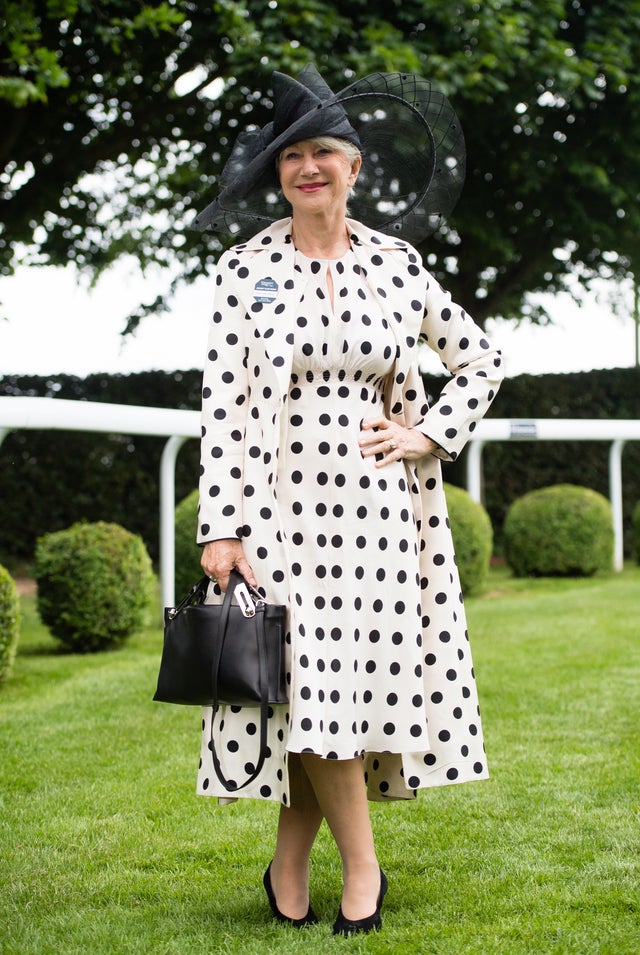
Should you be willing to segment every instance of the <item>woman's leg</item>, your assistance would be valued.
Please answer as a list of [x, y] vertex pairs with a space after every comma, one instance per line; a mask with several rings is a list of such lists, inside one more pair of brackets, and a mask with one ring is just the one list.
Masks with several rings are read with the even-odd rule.
[[345, 918], [351, 920], [367, 918], [375, 912], [380, 888], [380, 871], [376, 855], [370, 819], [363, 765], [361, 759], [341, 760], [327, 760], [311, 754], [301, 754], [301, 761], [313, 789], [321, 814], [325, 817], [342, 857], [344, 886], [342, 900], [342, 911]]
[[323, 816], [311, 783], [298, 753], [289, 753], [288, 760], [291, 802], [289, 807], [281, 806], [279, 819], [276, 848], [271, 866], [271, 884], [279, 910], [290, 918], [301, 918], [306, 915], [309, 905], [309, 856]]

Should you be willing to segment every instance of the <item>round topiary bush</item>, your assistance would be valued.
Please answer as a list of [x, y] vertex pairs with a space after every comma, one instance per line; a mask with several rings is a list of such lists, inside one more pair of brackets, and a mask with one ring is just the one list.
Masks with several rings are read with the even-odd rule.
[[187, 593], [193, 585], [203, 574], [203, 570], [200, 564], [200, 559], [202, 551], [196, 542], [197, 522], [197, 514], [199, 495], [198, 490], [194, 490], [175, 507], [175, 595], [178, 600]]
[[468, 493], [461, 488], [445, 483], [445, 493], [457, 563], [462, 589], [465, 594], [477, 593], [485, 586], [492, 550], [493, 536], [490, 518], [482, 505], [472, 499]]
[[67, 529], [45, 535], [38, 539], [35, 558], [35, 574], [38, 586], [37, 608], [41, 618], [53, 635], [67, 647], [77, 652], [91, 652], [120, 645], [146, 622], [152, 598], [154, 577], [150, 560], [142, 539], [116, 524], [98, 523], [78, 523]]
[[562, 484], [532, 491], [515, 501], [508, 510], [504, 525], [504, 543], [506, 560], [516, 576], [591, 576], [597, 572], [611, 570], [613, 557], [613, 524], [610, 503], [604, 496], [590, 489], [570, 484]]
[[640, 501], [638, 501], [632, 513], [631, 524], [632, 522], [632, 546], [636, 561], [640, 566]]
[[9, 573], [4, 566], [0, 565], [0, 684], [8, 677], [12, 667], [19, 638], [20, 626], [19, 600], [15, 583]]

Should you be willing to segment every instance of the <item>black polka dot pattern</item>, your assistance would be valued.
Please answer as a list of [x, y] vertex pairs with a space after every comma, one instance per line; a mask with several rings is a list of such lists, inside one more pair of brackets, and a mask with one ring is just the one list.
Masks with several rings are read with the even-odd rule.
[[[291, 751], [310, 751], [326, 757], [350, 759], [372, 751], [407, 751], [428, 738], [421, 676], [415, 674], [421, 659], [421, 617], [417, 536], [404, 464], [398, 462], [379, 474], [372, 459], [363, 459], [358, 446], [361, 419], [384, 411], [384, 384], [393, 367], [396, 340], [376, 300], [367, 291], [354, 256], [350, 253], [330, 265], [297, 255], [296, 261], [307, 281], [304, 296], [306, 322], [295, 338], [289, 399], [289, 426], [279, 460], [277, 492], [285, 539], [300, 573], [292, 583], [293, 669], [295, 673], [288, 744]], [[326, 268], [331, 268], [335, 309], [331, 307]], [[380, 586], [387, 576], [396, 581], [390, 593]], [[397, 572], [402, 568], [413, 568], [398, 583]], [[345, 488], [359, 487], [358, 495], [345, 492]]]
[[[350, 252], [331, 264], [303, 257], [292, 246], [286, 220], [220, 258], [216, 300], [204, 378], [201, 484], [198, 541], [237, 536], [268, 599], [290, 604], [290, 629], [286, 637], [290, 703], [272, 708], [269, 723], [270, 754], [258, 779], [240, 794], [289, 804], [287, 752], [314, 752], [328, 759], [363, 758], [370, 799], [413, 798], [419, 788], [485, 778], [487, 773], [473, 669], [438, 459], [433, 454], [418, 462], [397, 462], [381, 469], [360, 455], [357, 442], [361, 419], [384, 410], [429, 435], [438, 446], [437, 457], [455, 459], [496, 392], [502, 375], [499, 357], [480, 330], [423, 269], [418, 254], [403, 242], [354, 225]], [[227, 776], [242, 778], [257, 752], [255, 709], [223, 706], [215, 717], [214, 734]], [[417, 360], [418, 339], [435, 348], [452, 375], [432, 409], [426, 403]], [[198, 793], [228, 798], [214, 775], [210, 752], [211, 709], [204, 709]], [[209, 600], [223, 599], [212, 584]]]

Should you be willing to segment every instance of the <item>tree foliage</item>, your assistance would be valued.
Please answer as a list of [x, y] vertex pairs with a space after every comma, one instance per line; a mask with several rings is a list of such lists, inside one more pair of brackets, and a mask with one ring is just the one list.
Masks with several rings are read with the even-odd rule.
[[217, 239], [189, 229], [196, 211], [214, 196], [218, 176], [239, 128], [269, 119], [269, 80], [273, 68], [293, 73], [313, 59], [334, 88], [341, 89], [352, 78], [376, 70], [420, 71], [446, 90], [460, 116], [468, 143], [468, 182], [449, 224], [422, 248], [430, 267], [480, 320], [490, 316], [542, 318], [526, 293], [565, 289], [568, 277], [622, 276], [640, 272], [636, 236], [640, 223], [638, 203], [640, 0], [384, 0], [353, 0], [346, 6], [322, 0], [149, 0], [111, 0], [98, 4], [83, 0], [5, 0], [0, 47], [0, 200], [1, 204], [0, 267], [8, 275], [19, 261], [60, 264], [70, 261], [96, 274], [122, 255], [135, 255], [142, 268], [152, 262], [167, 266], [168, 281], [188, 281], [212, 266], [221, 248]]

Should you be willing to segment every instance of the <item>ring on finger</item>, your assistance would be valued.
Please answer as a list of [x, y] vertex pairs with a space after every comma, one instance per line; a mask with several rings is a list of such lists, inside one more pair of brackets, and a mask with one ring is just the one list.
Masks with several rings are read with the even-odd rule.
[[397, 449], [398, 445], [397, 444], [394, 440], [390, 440], [389, 444], [392, 451]]

